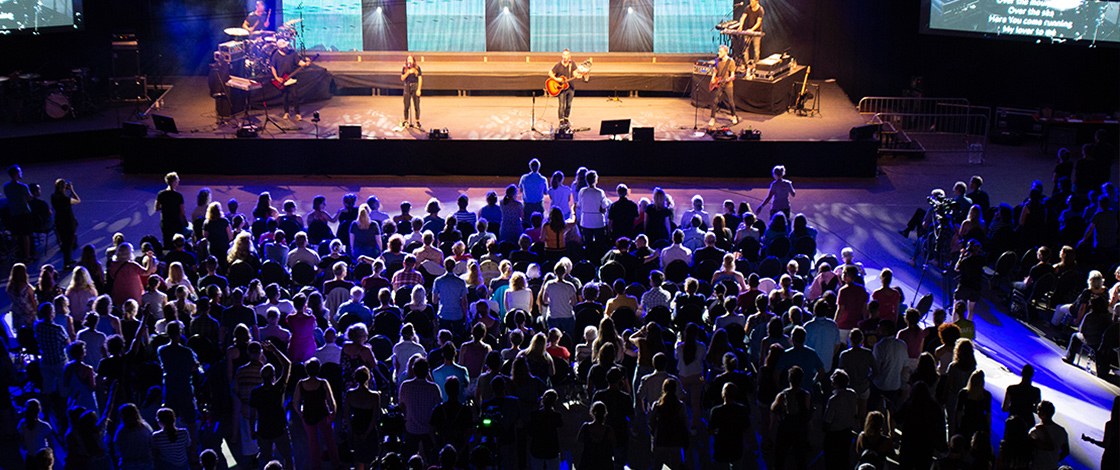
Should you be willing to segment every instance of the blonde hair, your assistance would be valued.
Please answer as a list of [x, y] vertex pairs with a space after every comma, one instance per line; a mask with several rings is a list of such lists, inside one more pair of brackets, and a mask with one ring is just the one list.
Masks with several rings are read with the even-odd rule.
[[358, 213], [357, 220], [359, 228], [363, 230], [368, 229], [372, 221], [370, 216], [371, 210], [368, 204], [362, 204], [359, 208]]
[[232, 264], [234, 262], [238, 260], [244, 260], [248, 259], [250, 255], [251, 239], [250, 235], [246, 232], [240, 232], [235, 238], [227, 253], [227, 261]]
[[525, 289], [527, 283], [525, 274], [519, 272], [515, 272], [512, 276], [510, 280], [510, 291], [519, 291]]
[[223, 217], [222, 214], [221, 204], [215, 201], [210, 203], [207, 208], [206, 217], [208, 221], [220, 219]]
[[183, 266], [181, 262], [175, 261], [170, 264], [168, 268], [168, 275], [167, 282], [170, 284], [177, 284], [183, 281], [185, 277], [185, 271]]
[[69, 294], [77, 292], [88, 292], [96, 295], [97, 291], [92, 281], [89, 271], [84, 266], [76, 266], [71, 273], [73, 273], [70, 285], [67, 289], [65, 294]]

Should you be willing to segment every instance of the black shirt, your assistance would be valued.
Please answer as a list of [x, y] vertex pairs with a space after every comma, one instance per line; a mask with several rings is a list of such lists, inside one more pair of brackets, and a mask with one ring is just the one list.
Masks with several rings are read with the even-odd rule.
[[[551, 71], [554, 76], [558, 78], [564, 78], [569, 80], [575, 77], [574, 70], [575, 72], [575, 65], [573, 61], [570, 60], [566, 66], [562, 61], [554, 65]], [[574, 85], [570, 89], [574, 90]]]
[[74, 228], [78, 225], [74, 216], [71, 204], [71, 198], [65, 194], [54, 192], [51, 197], [51, 201], [55, 214], [55, 226], [61, 228]]
[[713, 436], [713, 460], [720, 462], [735, 462], [742, 458], [743, 452], [743, 439], [750, 426], [750, 417], [749, 410], [743, 405], [733, 402], [728, 404], [721, 404], [711, 409], [711, 418], [709, 422], [709, 429]]
[[259, 437], [266, 439], [271, 439], [280, 437], [288, 425], [284, 404], [285, 390], [283, 382], [279, 382], [275, 385], [261, 385], [251, 391], [249, 401], [249, 406], [257, 410], [258, 418], [257, 428]]
[[260, 16], [254, 11], [248, 15], [245, 21], [248, 25], [251, 30], [256, 31], [264, 30], [263, 26], [264, 22], [267, 18], [267, 14], [264, 16]]
[[[414, 65], [415, 73], [407, 76], [404, 81], [405, 85], [410, 85], [418, 83], [420, 78], [422, 75], [422, 70], [418, 65]], [[402, 75], [408, 72], [409, 68], [406, 64], [406, 66], [402, 67]]]
[[168, 189], [164, 189], [157, 194], [156, 202], [160, 205], [161, 220], [164, 224], [171, 223], [182, 223], [184, 215], [181, 210], [184, 200], [183, 196], [176, 191]]
[[607, 217], [611, 223], [612, 235], [615, 237], [634, 237], [634, 223], [638, 216], [638, 206], [632, 201], [626, 198], [621, 198], [612, 204], [608, 210]]
[[560, 453], [558, 430], [563, 426], [561, 413], [551, 410], [539, 409], [532, 412], [527, 429], [531, 438], [529, 449], [531, 456], [540, 459], [549, 459], [558, 457]]
[[299, 68], [300, 56], [294, 52], [283, 53], [278, 51], [273, 54], [271, 60], [272, 66], [275, 70], [277, 75], [282, 77], [282, 76], [290, 74]]
[[[757, 10], [754, 10], [748, 6], [744, 12], [746, 19], [742, 27], [743, 30], [748, 30], [754, 27], [764, 15], [764, 9], [760, 5]], [[761, 31], [761, 25], [758, 30]]]

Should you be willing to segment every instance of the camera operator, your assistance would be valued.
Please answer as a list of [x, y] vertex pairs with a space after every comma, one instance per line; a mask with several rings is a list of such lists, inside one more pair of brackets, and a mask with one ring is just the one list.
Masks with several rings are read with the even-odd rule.
[[899, 231], [901, 235], [908, 238], [911, 231], [916, 231], [919, 239], [924, 237], [934, 226], [937, 221], [936, 212], [934, 209], [942, 208], [947, 209], [951, 209], [952, 200], [946, 200], [946, 194], [941, 188], [933, 189], [927, 198], [927, 202], [932, 206], [931, 210], [927, 210], [920, 208], [916, 209], [905, 228]]

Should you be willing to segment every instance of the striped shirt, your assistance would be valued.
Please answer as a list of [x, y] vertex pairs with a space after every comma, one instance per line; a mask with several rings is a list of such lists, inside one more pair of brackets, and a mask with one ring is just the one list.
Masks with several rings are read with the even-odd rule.
[[160, 468], [167, 468], [186, 469], [188, 465], [187, 456], [187, 450], [190, 443], [189, 435], [186, 430], [175, 428], [175, 440], [171, 441], [169, 432], [165, 430], [156, 431], [152, 436], [152, 441], [153, 453]]
[[441, 390], [436, 384], [425, 379], [412, 378], [402, 383], [399, 392], [399, 402], [405, 409], [406, 431], [411, 434], [420, 434], [425, 435], [430, 432], [430, 421], [432, 410], [442, 402]]

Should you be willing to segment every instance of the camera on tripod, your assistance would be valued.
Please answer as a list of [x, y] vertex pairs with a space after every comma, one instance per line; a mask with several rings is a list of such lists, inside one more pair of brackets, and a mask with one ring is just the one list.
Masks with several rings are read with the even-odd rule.
[[959, 208], [960, 202], [956, 200], [948, 198], [944, 194], [940, 194], [935, 197], [931, 196], [927, 197], [927, 202], [932, 206], [932, 210], [939, 216], [944, 217], [950, 217], [953, 211]]

